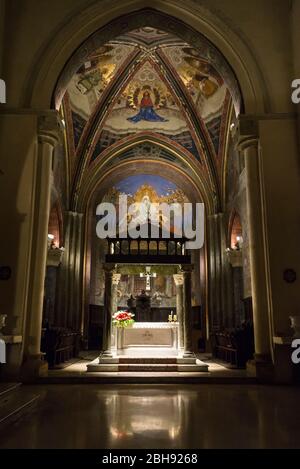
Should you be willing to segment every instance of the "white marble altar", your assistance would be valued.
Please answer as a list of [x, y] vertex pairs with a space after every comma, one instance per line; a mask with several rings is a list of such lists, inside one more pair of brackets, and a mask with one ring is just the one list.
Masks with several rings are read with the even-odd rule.
[[166, 347], [178, 350], [178, 323], [176, 322], [136, 322], [130, 327], [124, 329], [118, 328], [117, 333], [118, 338], [117, 345], [118, 350], [131, 347]]
[[96, 359], [87, 365], [87, 372], [120, 372], [145, 373], [159, 372], [163, 373], [168, 372], [208, 372], [208, 364], [201, 361], [195, 356], [189, 357], [184, 357], [182, 351], [178, 346], [179, 339], [178, 336], [179, 324], [174, 322], [170, 323], [150, 322], [136, 322], [131, 327], [125, 328], [113, 328], [112, 352], [112, 356], [108, 357], [103, 353]]

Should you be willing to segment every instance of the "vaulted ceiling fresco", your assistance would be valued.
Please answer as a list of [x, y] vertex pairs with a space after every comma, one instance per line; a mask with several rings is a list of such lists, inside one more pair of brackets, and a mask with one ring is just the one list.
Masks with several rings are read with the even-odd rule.
[[229, 121], [239, 90], [229, 91], [228, 83], [232, 79], [228, 65], [217, 56], [213, 56], [211, 49], [203, 42], [203, 48], [195, 48], [174, 35], [151, 27], [143, 27], [126, 33], [108, 42], [91, 53], [70, 80], [62, 103], [68, 138], [68, 148], [71, 161], [70, 165], [75, 187], [78, 182], [78, 174], [82, 174], [90, 165], [95, 165], [114, 151], [119, 154], [123, 147], [125, 152], [133, 138], [139, 145], [151, 137], [157, 141], [162, 141], [164, 146], [180, 151], [188, 158], [194, 159], [199, 166], [199, 170], [211, 185], [216, 194], [221, 180], [222, 160]]

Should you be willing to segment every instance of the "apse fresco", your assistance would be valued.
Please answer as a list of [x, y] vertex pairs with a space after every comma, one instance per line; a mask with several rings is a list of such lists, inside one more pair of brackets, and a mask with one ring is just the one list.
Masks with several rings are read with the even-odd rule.
[[[183, 190], [179, 188], [173, 183], [162, 177], [155, 175], [140, 174], [127, 177], [119, 182], [106, 193], [102, 201], [114, 203], [118, 214], [119, 196], [122, 195], [127, 195], [128, 199], [127, 200], [128, 206], [132, 204], [137, 204], [136, 208], [139, 213], [139, 204], [142, 203], [149, 207], [151, 203], [159, 204], [160, 203], [177, 203], [182, 204], [189, 201]], [[175, 232], [182, 230], [181, 220], [173, 220], [172, 216], [168, 218], [164, 217], [160, 218], [170, 225], [170, 229]], [[148, 222], [147, 215], [145, 219], [145, 214], [142, 210], [141, 214], [141, 218], [134, 217], [141, 225]], [[127, 216], [129, 222], [133, 218], [129, 216]], [[120, 224], [123, 220], [119, 220]]]
[[140, 187], [144, 186], [148, 186], [152, 188], [156, 193], [159, 197], [168, 196], [175, 193], [178, 188], [175, 184], [159, 176], [155, 175], [139, 174], [141, 175], [136, 175], [130, 176], [126, 178], [121, 181], [116, 185], [116, 189], [122, 193], [129, 195], [136, 193]]
[[172, 182], [164, 178], [157, 175], [143, 174], [129, 176], [120, 181], [113, 187], [109, 189], [104, 198], [105, 201], [110, 201], [114, 203], [118, 203], [118, 195], [128, 195], [128, 204], [136, 202], [141, 202], [146, 198], [152, 203], [168, 202], [169, 203], [176, 202], [181, 203], [188, 202], [188, 199], [183, 190]]

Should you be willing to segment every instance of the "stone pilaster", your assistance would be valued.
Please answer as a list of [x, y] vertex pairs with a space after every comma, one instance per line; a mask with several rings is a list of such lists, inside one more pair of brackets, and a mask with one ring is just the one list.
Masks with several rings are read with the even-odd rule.
[[263, 220], [263, 197], [261, 184], [259, 140], [257, 124], [255, 120], [247, 119], [240, 119], [239, 123], [234, 130], [234, 136], [237, 148], [242, 154], [245, 161], [246, 181], [247, 207], [249, 223], [249, 246], [252, 289], [253, 317], [255, 345], [255, 360], [258, 365], [265, 363], [271, 363], [270, 321], [269, 316], [268, 292], [266, 266], [265, 261], [266, 257], [264, 225]]
[[31, 263], [30, 267], [32, 272], [28, 298], [28, 309], [26, 321], [24, 351], [24, 357], [25, 359], [22, 372], [24, 379], [28, 379], [43, 374], [47, 367], [45, 362], [41, 360], [41, 353], [40, 349], [41, 341], [41, 334], [43, 307], [44, 285], [47, 258], [48, 238], [48, 226], [50, 210], [50, 203], [52, 172], [53, 154], [56, 146], [62, 137], [62, 125], [58, 113], [50, 111], [38, 117], [38, 155], [36, 169], [35, 200], [35, 207], [32, 239], [33, 243]]

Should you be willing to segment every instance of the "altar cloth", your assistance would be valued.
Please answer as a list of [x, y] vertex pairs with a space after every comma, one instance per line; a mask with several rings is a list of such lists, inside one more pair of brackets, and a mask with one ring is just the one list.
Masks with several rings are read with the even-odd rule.
[[178, 348], [178, 323], [172, 322], [173, 323], [153, 322], [136, 322], [130, 327], [118, 330], [118, 349], [128, 348], [129, 347], [161, 347]]

